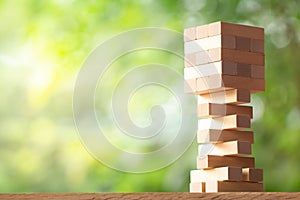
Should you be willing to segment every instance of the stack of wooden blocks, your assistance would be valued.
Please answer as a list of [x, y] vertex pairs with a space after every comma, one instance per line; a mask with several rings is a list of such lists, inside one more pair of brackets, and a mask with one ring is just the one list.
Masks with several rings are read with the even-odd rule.
[[197, 170], [192, 170], [191, 175], [190, 192], [206, 192], [263, 191], [263, 170], [255, 168], [255, 161], [251, 154], [251, 146], [254, 141], [253, 133], [250, 129], [251, 119], [253, 116], [253, 111], [251, 106], [243, 106], [239, 104], [250, 103], [250, 94], [265, 91], [264, 68], [264, 29], [256, 27], [220, 22], [216, 22], [211, 24], [189, 28], [184, 30], [185, 64], [184, 74], [185, 82], [185, 92], [198, 95], [198, 117], [203, 118], [198, 121], [197, 141], [199, 145], [197, 161]]

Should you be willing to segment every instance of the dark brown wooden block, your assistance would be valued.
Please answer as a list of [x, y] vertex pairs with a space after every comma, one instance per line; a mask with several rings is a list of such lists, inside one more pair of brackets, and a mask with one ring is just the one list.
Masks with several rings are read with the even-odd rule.
[[206, 192], [262, 192], [263, 190], [263, 184], [261, 183], [250, 182], [234, 181], [207, 181], [205, 184], [205, 188]]
[[207, 155], [203, 157], [197, 157], [197, 169], [207, 169], [219, 167], [229, 166], [233, 166], [245, 168], [254, 168], [255, 166], [255, 159], [252, 157], [247, 157], [227, 156], [223, 156], [211, 155]]
[[217, 143], [229, 141], [237, 141], [235, 140], [242, 141], [246, 141], [252, 144], [253, 144], [254, 140], [253, 132], [251, 131], [246, 131], [226, 130], [220, 130], [208, 129], [206, 130], [198, 130], [197, 135], [197, 142], [200, 143]]
[[204, 104], [198, 104], [198, 117], [203, 118], [207, 118], [223, 116], [235, 114], [240, 115], [246, 115], [250, 117], [251, 119], [253, 116], [252, 106], [243, 106], [227, 104], [220, 104], [206, 103]]
[[263, 169], [253, 168], [243, 168], [242, 171], [243, 177], [243, 181], [258, 182], [262, 182], [263, 180]]

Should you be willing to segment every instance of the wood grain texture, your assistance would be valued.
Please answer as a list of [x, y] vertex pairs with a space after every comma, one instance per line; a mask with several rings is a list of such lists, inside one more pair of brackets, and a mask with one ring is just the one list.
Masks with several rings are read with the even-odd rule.
[[209, 193], [199, 193], [177, 192], [168, 192], [170, 193], [162, 192], [157, 193], [72, 193], [50, 194], [45, 193], [27, 194], [0, 194], [0, 199], [21, 199], [32, 200], [61, 200], [59, 199], [70, 200], [80, 199], [89, 200], [110, 200], [123, 199], [134, 200], [138, 199], [145, 200], [154, 199], [175, 200], [188, 199], [186, 200], [205, 199], [214, 199], [223, 200], [242, 199], [240, 200], [249, 199], [267, 199], [271, 200], [276, 199], [300, 199], [300, 192], [291, 193], [285, 192], [231, 192]]

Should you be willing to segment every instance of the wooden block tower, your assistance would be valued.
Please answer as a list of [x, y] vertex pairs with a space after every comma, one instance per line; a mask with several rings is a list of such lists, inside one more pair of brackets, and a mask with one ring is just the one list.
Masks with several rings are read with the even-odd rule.
[[251, 154], [251, 146], [254, 140], [253, 133], [250, 129], [251, 120], [253, 111], [251, 106], [243, 106], [239, 104], [250, 103], [250, 94], [265, 91], [264, 68], [264, 29], [256, 27], [220, 22], [216, 22], [211, 24], [189, 28], [184, 30], [184, 38], [185, 66], [184, 70], [185, 86], [185, 92], [198, 95], [198, 117], [200, 118], [198, 124], [197, 141], [199, 144], [197, 162], [197, 169], [190, 172], [190, 192], [232, 192], [263, 191], [263, 170], [255, 168], [255, 161]]

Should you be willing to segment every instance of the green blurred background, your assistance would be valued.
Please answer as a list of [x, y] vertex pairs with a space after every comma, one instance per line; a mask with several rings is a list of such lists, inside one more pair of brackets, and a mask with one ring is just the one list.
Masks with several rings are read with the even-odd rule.
[[76, 132], [72, 114], [72, 99], [73, 89], [77, 74], [83, 61], [97, 45], [114, 35], [133, 28], [151, 26], [169, 28], [182, 32], [184, 28], [221, 20], [229, 22], [249, 24], [265, 28], [266, 79], [267, 88], [265, 93], [258, 94], [253, 97], [256, 115], [256, 120], [252, 122], [255, 135], [254, 154], [257, 166], [264, 169], [265, 191], [300, 191], [300, 155], [299, 151], [300, 131], [300, 19], [300, 1], [292, 0], [287, 1], [275, 0], [232, 0], [228, 1], [214, 0], [135, 0], [131, 1], [119, 0], [114, 1], [102, 0], [57, 0], [53, 1], [23, 0], [18, 1], [0, 0], [0, 86], [1, 90], [0, 113], [0, 192], [130, 192], [153, 191], [188, 191], [189, 171], [195, 168], [195, 152], [197, 148], [194, 144], [179, 160], [170, 166], [158, 171], [146, 174], [128, 174], [110, 169], [93, 159], [82, 145]]

